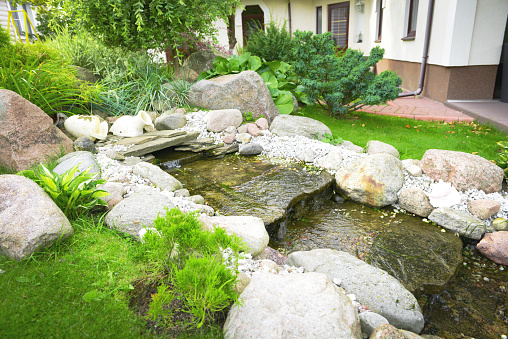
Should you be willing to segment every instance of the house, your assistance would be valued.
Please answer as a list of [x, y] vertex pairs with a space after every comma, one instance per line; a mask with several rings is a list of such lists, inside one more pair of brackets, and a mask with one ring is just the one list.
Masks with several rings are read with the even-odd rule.
[[26, 35], [30, 36], [34, 35], [33, 27], [37, 27], [36, 14], [36, 8], [29, 3], [21, 4], [15, 7], [12, 1], [8, 1], [0, 0], [0, 23], [3, 28], [6, 29], [8, 28], [8, 15], [9, 11], [19, 11], [24, 10], [26, 13], [29, 20], [24, 21], [24, 14], [21, 12], [12, 12], [12, 18], [10, 24], [10, 32], [14, 39], [15, 33], [14, 25], [16, 25], [17, 31], [19, 32], [19, 36], [24, 42], [26, 39]]
[[[493, 99], [497, 78], [499, 88], [501, 72], [499, 68], [503, 44], [508, 42], [507, 18], [508, 14], [508, 0], [347, 0], [241, 0], [243, 8], [237, 9], [235, 19], [235, 32], [238, 45], [242, 46], [254, 30], [273, 20], [279, 23], [285, 22], [290, 31], [305, 30], [319, 33], [330, 31], [337, 45], [342, 48], [350, 48], [362, 50], [366, 55], [375, 45], [385, 49], [384, 59], [377, 65], [377, 72], [389, 69], [395, 71], [403, 80], [402, 87], [411, 91], [416, 91], [423, 85], [422, 95], [440, 102], [452, 100]], [[219, 36], [221, 44], [228, 45], [224, 24]], [[423, 61], [427, 61], [424, 70], [424, 78], [420, 79]], [[423, 53], [427, 41], [428, 59]]]

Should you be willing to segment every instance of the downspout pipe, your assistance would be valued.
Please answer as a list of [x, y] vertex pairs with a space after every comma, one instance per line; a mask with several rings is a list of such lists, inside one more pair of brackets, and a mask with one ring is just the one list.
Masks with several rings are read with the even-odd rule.
[[400, 92], [399, 97], [415, 96], [421, 94], [423, 90], [424, 85], [424, 81], [426, 73], [429, 45], [430, 43], [431, 29], [433, 18], [434, 0], [429, 0], [428, 12], [427, 19], [425, 37], [423, 51], [421, 69], [420, 73], [419, 86], [417, 90], [413, 92], [401, 93]]
[[291, 6], [291, 0], [288, 0], [288, 17], [289, 31], [291, 37], [292, 35], [292, 23]]

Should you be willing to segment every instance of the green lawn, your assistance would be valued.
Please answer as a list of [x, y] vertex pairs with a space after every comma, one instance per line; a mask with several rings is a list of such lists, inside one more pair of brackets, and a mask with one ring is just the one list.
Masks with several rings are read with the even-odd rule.
[[344, 139], [364, 148], [369, 140], [378, 140], [393, 145], [399, 152], [402, 159], [421, 159], [427, 149], [439, 149], [459, 151], [477, 154], [489, 160], [496, 160], [499, 153], [496, 141], [508, 140], [507, 134], [497, 130], [491, 126], [474, 123], [459, 123], [429, 122], [360, 112], [338, 119], [330, 117], [327, 112], [316, 106], [307, 106], [299, 110], [298, 114], [321, 121], [329, 127], [334, 137], [340, 137]]

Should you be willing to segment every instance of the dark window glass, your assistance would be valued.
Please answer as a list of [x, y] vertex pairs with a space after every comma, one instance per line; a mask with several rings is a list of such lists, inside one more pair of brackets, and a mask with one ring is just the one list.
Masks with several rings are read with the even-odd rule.
[[409, 9], [408, 24], [407, 36], [410, 37], [414, 37], [416, 34], [416, 28], [417, 22], [418, 10], [419, 0], [407, 0], [411, 2], [410, 3]]
[[376, 41], [381, 41], [382, 36], [382, 32], [383, 12], [383, 0], [377, 0], [376, 7], [377, 17], [376, 36]]
[[349, 1], [344, 3], [334, 4], [328, 6], [328, 30], [332, 33], [332, 37], [337, 45], [340, 49], [344, 49], [348, 47], [348, 38], [349, 16]]
[[321, 6], [316, 8], [316, 34], [321, 34], [322, 32], [322, 8]]

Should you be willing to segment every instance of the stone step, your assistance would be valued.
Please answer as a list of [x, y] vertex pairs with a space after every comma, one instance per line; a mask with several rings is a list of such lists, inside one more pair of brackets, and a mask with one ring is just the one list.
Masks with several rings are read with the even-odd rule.
[[[184, 142], [187, 142], [195, 139], [199, 136], [199, 132], [190, 132], [183, 135], [179, 135], [171, 137], [162, 137], [142, 143], [143, 144], [137, 144], [124, 152], [118, 152], [126, 157], [129, 156], [140, 156], [167, 148], [180, 145]], [[158, 131], [156, 132], [149, 132], [151, 133], [168, 132], [172, 131]]]

